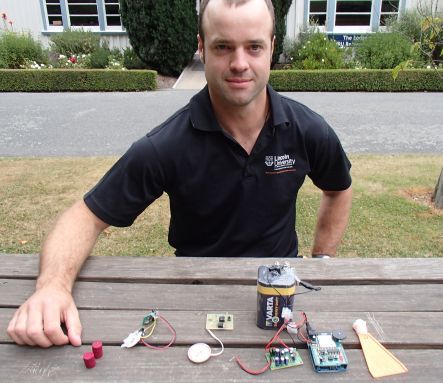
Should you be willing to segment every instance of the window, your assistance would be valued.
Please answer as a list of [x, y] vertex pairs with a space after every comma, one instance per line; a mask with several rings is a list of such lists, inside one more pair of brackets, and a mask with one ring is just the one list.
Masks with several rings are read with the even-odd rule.
[[341, 0], [336, 2], [336, 11], [335, 26], [370, 26], [371, 18], [371, 13], [372, 1], [365, 0], [357, 1]]
[[320, 30], [330, 34], [358, 34], [376, 32], [385, 26], [388, 19], [393, 18], [397, 18], [405, 7], [405, 0], [304, 0], [304, 14], [305, 26], [318, 26]]
[[325, 0], [312, 0], [309, 4], [309, 24], [312, 25], [325, 26], [326, 22], [327, 8], [327, 1]]
[[99, 21], [96, 0], [68, 0], [68, 9], [70, 21], [70, 26], [81, 26], [86, 27], [95, 26], [99, 26]]
[[104, 31], [108, 30], [115, 31], [123, 31], [120, 15], [120, 7], [119, 0], [40, 0], [44, 12], [47, 19], [46, 25], [49, 30], [61, 30], [65, 27], [73, 27], [84, 28], [99, 31]]
[[381, 4], [380, 21], [379, 25], [381, 26], [385, 26], [386, 24], [386, 20], [390, 18], [394, 18], [398, 17], [399, 7], [400, 0], [392, 0], [394, 1], [388, 0], [382, 0]]
[[120, 27], [121, 27], [120, 10], [119, 0], [105, 0], [105, 4], [106, 22], [107, 26]]
[[60, 5], [60, 0], [46, 0], [46, 6], [48, 21], [48, 25], [51, 27], [59, 27], [63, 25], [61, 8]]

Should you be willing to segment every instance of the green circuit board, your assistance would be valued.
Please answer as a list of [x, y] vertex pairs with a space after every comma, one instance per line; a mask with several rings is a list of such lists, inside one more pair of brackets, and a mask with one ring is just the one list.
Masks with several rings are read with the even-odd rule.
[[215, 313], [207, 314], [206, 325], [206, 329], [213, 330], [233, 330], [234, 328], [234, 320], [233, 315], [227, 312], [225, 313]]
[[[298, 352], [295, 348], [291, 348], [287, 349], [288, 348], [281, 349], [275, 348], [271, 348], [270, 352], [267, 352], [265, 355], [267, 362], [271, 362], [270, 367], [271, 370], [275, 370], [292, 367], [294, 367], [304, 364]], [[280, 350], [277, 353], [276, 350]]]

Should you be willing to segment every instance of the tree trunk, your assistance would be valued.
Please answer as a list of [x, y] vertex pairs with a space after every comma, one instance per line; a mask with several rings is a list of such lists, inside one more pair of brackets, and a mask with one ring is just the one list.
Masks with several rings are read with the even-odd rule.
[[443, 209], [443, 167], [442, 169], [438, 180], [432, 197], [432, 201], [434, 202], [435, 207], [439, 209]]

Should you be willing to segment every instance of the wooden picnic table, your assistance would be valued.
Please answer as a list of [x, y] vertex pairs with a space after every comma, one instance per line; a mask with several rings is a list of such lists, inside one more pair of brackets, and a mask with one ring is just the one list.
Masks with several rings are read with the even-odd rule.
[[[368, 331], [408, 367], [409, 373], [382, 379], [391, 382], [441, 382], [441, 362], [443, 358], [443, 258], [373, 259], [360, 258], [319, 260], [311, 259], [294, 259], [290, 261], [301, 279], [322, 287], [321, 291], [295, 296], [294, 312], [296, 319], [301, 309], [305, 311], [311, 324], [319, 331], [341, 329], [348, 334], [343, 342], [349, 362], [347, 371], [321, 374], [314, 372], [305, 344], [297, 339], [295, 344], [304, 362], [302, 366], [267, 372], [256, 377], [241, 370], [233, 358], [237, 356], [253, 370], [265, 365], [264, 348], [275, 332], [256, 327], [256, 286], [257, 270], [260, 265], [275, 263], [275, 259], [217, 259], [158, 257], [90, 257], [83, 268], [74, 289], [74, 296], [83, 325], [83, 345], [79, 347], [65, 346], [46, 349], [14, 345], [6, 333], [7, 325], [17, 307], [33, 292], [38, 269], [38, 256], [0, 254], [0, 381], [35, 381], [220, 382], [339, 382], [369, 382], [374, 380], [369, 373], [357, 337], [352, 328], [353, 322], [360, 317], [368, 323]], [[177, 339], [173, 347], [163, 351], [156, 351], [140, 345], [129, 349], [119, 347], [127, 335], [140, 327], [141, 319], [155, 307], [177, 331]], [[205, 330], [206, 313], [228, 313], [234, 314], [234, 331], [216, 331], [226, 347], [224, 353], [198, 366], [187, 359], [187, 348], [197, 342], [209, 343], [215, 352], [220, 346]], [[93, 340], [101, 340], [104, 345], [104, 355], [93, 369], [85, 369], [81, 354], [90, 350]], [[170, 340], [170, 334], [160, 321], [150, 341], [160, 345]], [[281, 337], [291, 344], [288, 333]]]

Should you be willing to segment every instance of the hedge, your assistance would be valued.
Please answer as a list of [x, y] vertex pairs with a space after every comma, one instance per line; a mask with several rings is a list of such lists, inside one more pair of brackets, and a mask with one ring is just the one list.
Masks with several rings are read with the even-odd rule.
[[[392, 76], [392, 70], [272, 70], [269, 83], [278, 91], [336, 91], [403, 92], [425, 91], [436, 92], [443, 92], [443, 70], [408, 70], [400, 71], [396, 81]], [[148, 70], [115, 71], [111, 70], [66, 70], [62, 69], [48, 70], [23, 70], [0, 69], [0, 92], [60, 92], [67, 91], [71, 92], [84, 91], [143, 91], [156, 89], [156, 72]]]
[[106, 70], [81, 70], [77, 69], [73, 70], [58, 69], [30, 70], [23, 69], [13, 70], [5, 69], [7, 70], [0, 70], [0, 92], [71, 92], [94, 91], [106, 92], [109, 91], [140, 91], [155, 90], [157, 74], [155, 71], [147, 70], [134, 70], [128, 71]]
[[329, 91], [333, 92], [350, 91], [383, 92], [407, 92], [422, 91], [439, 92], [443, 91], [443, 70], [409, 70], [400, 71], [395, 81], [392, 76], [392, 70], [277, 70], [271, 71], [270, 82], [274, 89], [280, 91]]

